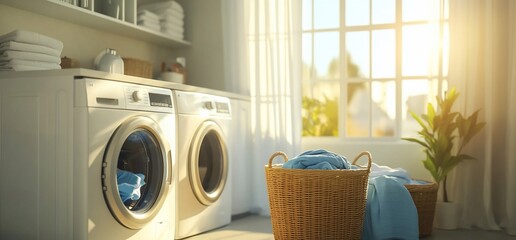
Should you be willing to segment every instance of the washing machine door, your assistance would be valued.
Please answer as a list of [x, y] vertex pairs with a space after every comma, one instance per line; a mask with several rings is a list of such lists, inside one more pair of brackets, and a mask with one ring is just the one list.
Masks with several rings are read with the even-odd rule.
[[102, 166], [102, 184], [105, 200], [112, 214], [117, 221], [126, 227], [132, 229], [140, 229], [147, 223], [152, 220], [159, 211], [166, 197], [171, 179], [171, 153], [168, 144], [157, 123], [148, 117], [139, 116], [127, 120], [118, 127], [111, 138], [106, 150]]
[[204, 205], [208, 206], [215, 202], [221, 195], [224, 189], [227, 180], [228, 170], [227, 150], [226, 145], [221, 128], [214, 121], [205, 121], [197, 130], [191, 144], [189, 154], [189, 176], [192, 189], [197, 199]]

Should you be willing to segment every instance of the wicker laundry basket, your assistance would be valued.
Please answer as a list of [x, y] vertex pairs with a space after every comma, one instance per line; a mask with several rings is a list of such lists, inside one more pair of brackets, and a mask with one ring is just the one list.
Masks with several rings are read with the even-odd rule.
[[272, 228], [275, 239], [279, 240], [288, 239], [296, 240], [325, 239], [360, 239], [362, 233], [366, 201], [368, 180], [372, 159], [369, 152], [363, 152], [356, 157], [353, 164], [362, 156], [368, 156], [368, 164], [357, 169], [332, 170], [283, 169], [280, 165], [272, 165], [272, 160], [277, 156], [282, 156], [287, 162], [288, 156], [282, 152], [275, 152], [269, 159], [269, 163], [265, 167], [265, 172], [271, 215]]
[[419, 230], [419, 236], [423, 237], [431, 235], [433, 227], [434, 216], [438, 189], [438, 184], [434, 182], [428, 182], [428, 184], [423, 184], [419, 185], [417, 184], [409, 185], [405, 185], [405, 186], [411, 195], [418, 212]]
[[150, 62], [138, 59], [130, 58], [123, 58], [124, 64], [124, 74], [139, 77], [152, 79], [152, 73], [153, 72], [152, 65]]

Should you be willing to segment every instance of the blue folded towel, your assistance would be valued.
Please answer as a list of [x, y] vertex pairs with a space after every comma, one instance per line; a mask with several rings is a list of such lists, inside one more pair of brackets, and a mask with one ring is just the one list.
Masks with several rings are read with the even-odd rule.
[[367, 197], [366, 208], [362, 238], [364, 240], [397, 239], [419, 239], [418, 215], [417, 210], [409, 192], [399, 180], [399, 178], [387, 176], [370, 177]]
[[299, 155], [291, 159], [284, 164], [283, 163], [283, 168], [294, 169], [322, 169], [326, 170], [345, 169], [350, 169], [351, 165], [345, 157], [336, 154], [322, 149], [317, 150], [312, 150], [306, 151]]
[[144, 179], [146, 179], [144, 175], [140, 173], [136, 174], [128, 171], [117, 169], [117, 183], [120, 196], [123, 202], [125, 202], [130, 199], [133, 200], [138, 200], [140, 197], [140, 189], [145, 183]]

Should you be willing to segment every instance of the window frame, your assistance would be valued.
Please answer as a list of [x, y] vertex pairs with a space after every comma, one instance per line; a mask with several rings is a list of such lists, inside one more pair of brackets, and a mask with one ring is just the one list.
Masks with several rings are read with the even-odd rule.
[[[334, 81], [338, 83], [340, 92], [338, 96], [338, 136], [303, 136], [302, 138], [309, 141], [316, 140], [333, 141], [337, 139], [341, 141], [358, 142], [370, 141], [377, 142], [395, 142], [400, 141], [403, 136], [403, 122], [405, 121], [402, 117], [403, 105], [402, 101], [403, 95], [403, 81], [424, 80], [429, 82], [437, 80], [437, 94], [441, 97], [446, 87], [447, 76], [443, 75], [443, 38], [445, 26], [450, 20], [445, 12], [449, 5], [448, 0], [435, 0], [440, 2], [441, 13], [447, 16], [434, 20], [403, 21], [402, 16], [402, 4], [403, 0], [395, 0], [395, 23], [373, 24], [373, 0], [369, 0], [369, 25], [346, 26], [346, 20], [345, 16], [346, 8], [346, 0], [339, 0], [339, 24], [338, 28], [315, 29], [315, 8], [314, 0], [303, 0], [303, 6], [306, 1], [310, 1], [311, 7], [310, 28], [306, 29], [302, 27], [303, 38], [308, 33], [311, 39], [310, 68], [310, 75], [308, 81], [303, 77], [303, 84], [309, 84], [309, 87], [321, 82], [326, 83]], [[403, 50], [402, 46], [403, 36], [403, 27], [413, 25], [429, 24], [430, 23], [438, 24], [439, 28], [439, 40], [438, 67], [436, 75], [418, 76], [403, 76], [402, 67]], [[395, 100], [396, 112], [394, 121], [395, 133], [391, 136], [374, 136], [373, 129], [374, 129], [372, 108], [373, 102], [371, 95], [373, 82], [386, 82], [388, 81], [394, 81], [395, 85]], [[348, 83], [365, 83], [369, 85], [368, 92], [369, 100], [369, 113], [368, 136], [363, 137], [349, 136], [347, 132], [347, 112], [348, 104], [347, 99], [348, 91]], [[321, 79], [315, 76], [315, 34], [323, 32], [336, 32], [339, 34], [339, 61], [340, 73], [338, 79]], [[373, 30], [393, 29], [395, 37], [395, 73], [394, 78], [373, 78], [372, 67]], [[369, 35], [369, 77], [347, 77], [347, 68], [348, 60], [346, 46], [346, 33], [364, 31]], [[303, 92], [301, 96], [306, 96]]]

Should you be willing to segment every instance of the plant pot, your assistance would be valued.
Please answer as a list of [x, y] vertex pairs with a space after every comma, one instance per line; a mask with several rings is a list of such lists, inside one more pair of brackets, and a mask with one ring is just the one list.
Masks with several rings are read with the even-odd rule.
[[453, 230], [458, 228], [459, 222], [459, 217], [460, 212], [459, 203], [453, 202], [446, 202], [438, 201], [436, 204], [435, 215], [435, 219], [434, 226], [439, 229], [449, 230]]

